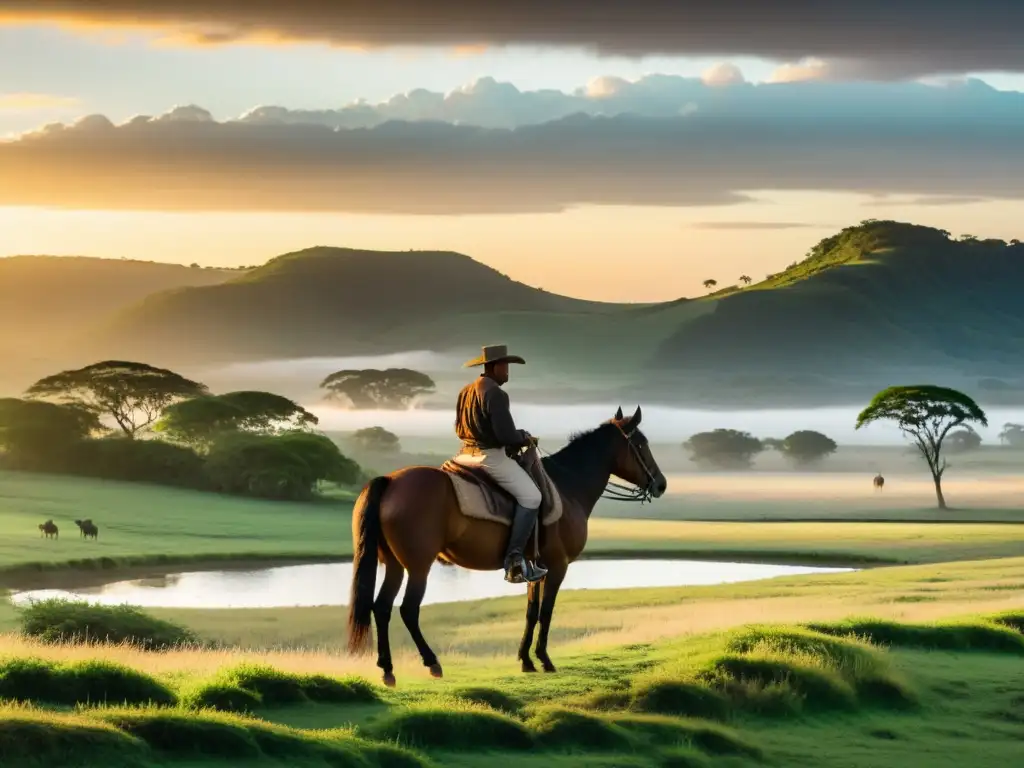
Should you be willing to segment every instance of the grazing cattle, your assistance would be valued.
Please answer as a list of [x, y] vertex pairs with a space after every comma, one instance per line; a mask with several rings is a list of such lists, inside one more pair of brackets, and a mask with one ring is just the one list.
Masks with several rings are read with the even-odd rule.
[[59, 530], [57, 525], [53, 523], [52, 519], [51, 519], [42, 524], [39, 524], [38, 528], [41, 533], [41, 537], [52, 538], [59, 538]]
[[94, 539], [98, 539], [98, 528], [89, 518], [84, 520], [74, 520], [75, 524], [79, 527], [80, 531], [81, 537], [86, 538], [92, 537]]
[[873, 481], [873, 485], [876, 491], [880, 491], [883, 489], [885, 482], [884, 477], [879, 473], [874, 477]]

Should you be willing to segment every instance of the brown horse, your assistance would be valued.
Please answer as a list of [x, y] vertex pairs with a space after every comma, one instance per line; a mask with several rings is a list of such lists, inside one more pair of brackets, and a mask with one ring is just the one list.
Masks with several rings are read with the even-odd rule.
[[47, 538], [53, 537], [54, 538], [59, 538], [59, 530], [57, 525], [53, 523], [51, 518], [44, 523], [38, 525], [41, 535]]
[[874, 477], [873, 481], [873, 485], [876, 491], [880, 491], [883, 490], [885, 482], [884, 477], [879, 473]]
[[[349, 621], [349, 651], [357, 654], [370, 649], [371, 614], [377, 629], [377, 666], [383, 670], [383, 682], [392, 687], [395, 683], [388, 631], [394, 602], [406, 572], [410, 574], [400, 613], [425, 665], [434, 677], [442, 677], [442, 668], [419, 628], [419, 613], [431, 566], [437, 560], [475, 570], [502, 570], [509, 526], [463, 515], [450, 478], [438, 468], [421, 466], [404, 468], [371, 481], [358, 497], [352, 517], [354, 552]], [[637, 487], [632, 498], [639, 500], [662, 496], [668, 485], [652, 455], [646, 437], [638, 430], [642, 415], [639, 406], [633, 416], [624, 418], [620, 407], [614, 418], [591, 431], [573, 437], [565, 447], [541, 461], [563, 499], [563, 514], [556, 522], [541, 529], [540, 558], [549, 571], [541, 581], [527, 586], [526, 628], [517, 654], [524, 672], [537, 671], [529, 653], [538, 619], [541, 625], [534, 653], [546, 672], [556, 671], [547, 653], [548, 636], [556, 598], [569, 566], [584, 551], [590, 514], [605, 491], [612, 473]], [[385, 565], [384, 582], [374, 600], [378, 561]]]

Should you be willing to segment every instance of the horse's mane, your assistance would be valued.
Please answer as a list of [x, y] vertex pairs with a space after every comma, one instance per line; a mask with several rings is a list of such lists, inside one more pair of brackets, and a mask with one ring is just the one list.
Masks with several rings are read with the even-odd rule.
[[546, 471], [563, 493], [574, 495], [576, 491], [587, 489], [592, 479], [592, 472], [601, 472], [605, 466], [609, 444], [604, 438], [613, 422], [607, 421], [594, 428], [571, 433], [566, 444], [555, 453], [542, 459]]

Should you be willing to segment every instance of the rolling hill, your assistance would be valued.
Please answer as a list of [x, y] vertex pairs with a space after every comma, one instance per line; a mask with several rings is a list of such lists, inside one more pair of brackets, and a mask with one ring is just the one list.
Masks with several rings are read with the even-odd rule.
[[168, 289], [204, 286], [222, 282], [238, 275], [240, 271], [190, 267], [182, 265], [122, 259], [44, 256], [13, 256], [0, 259], [0, 353], [6, 364], [0, 372], [0, 381], [13, 368], [28, 370], [37, 362], [41, 370], [46, 369], [50, 360], [63, 360], [74, 351], [69, 346], [82, 329], [91, 327], [151, 294]]
[[73, 337], [79, 355], [142, 359], [162, 365], [189, 366], [291, 358], [397, 353], [414, 349], [466, 353], [485, 343], [505, 341], [531, 359], [530, 381], [536, 398], [557, 399], [568, 377], [578, 398], [580, 382], [600, 381], [593, 391], [629, 393], [666, 401], [725, 406], [748, 403], [783, 405], [858, 401], [899, 378], [964, 386], [989, 398], [1024, 402], [1024, 313], [1024, 245], [998, 240], [953, 239], [941, 230], [890, 221], [866, 221], [819, 242], [804, 259], [763, 282], [744, 288], [728, 287], [708, 297], [645, 305], [590, 302], [551, 294], [517, 282], [464, 255], [448, 252], [379, 252], [317, 247], [283, 255], [256, 269], [202, 285], [181, 285], [144, 296]]

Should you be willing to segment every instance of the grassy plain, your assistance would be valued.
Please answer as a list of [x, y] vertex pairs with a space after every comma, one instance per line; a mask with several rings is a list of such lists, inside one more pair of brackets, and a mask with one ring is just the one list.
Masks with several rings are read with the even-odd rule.
[[[1024, 526], [1004, 522], [930, 523], [909, 496], [836, 499], [835, 484], [806, 485], [802, 500], [769, 476], [734, 478], [734, 483], [690, 474], [693, 484], [677, 501], [702, 520], [594, 517], [588, 552], [787, 561], [909, 563], [850, 572], [708, 587], [566, 591], [560, 596], [550, 640], [556, 675], [522, 675], [513, 656], [524, 624], [522, 597], [425, 606], [423, 630], [446, 668], [443, 682], [428, 678], [400, 621], [391, 624], [400, 688], [381, 689], [373, 660], [344, 654], [345, 607], [256, 610], [152, 610], [154, 615], [186, 625], [211, 646], [154, 653], [128, 647], [44, 645], [16, 636], [16, 611], [7, 603], [0, 608], [0, 698], [14, 701], [0, 706], [0, 764], [19, 767], [126, 766], [473, 766], [513, 760], [525, 766], [814, 766], [844, 768], [1011, 765], [1024, 733], [1024, 692], [1015, 681], [1024, 649]], [[349, 555], [349, 497], [312, 505], [265, 503], [153, 487], [0, 473], [0, 584], [11, 586], [42, 567], [61, 579], [122, 578], [144, 567], [167, 571], [173, 561], [199, 567], [232, 558], [266, 559]], [[874, 632], [875, 646], [833, 637], [845, 619], [869, 615], [882, 623], [857, 625], [857, 633]], [[814, 500], [827, 504], [829, 520], [780, 521], [789, 506]], [[80, 541], [70, 520], [89, 516], [102, 526], [99, 542]], [[63, 527], [61, 541], [41, 540], [35, 525], [50, 516]], [[882, 523], [842, 520], [868, 504]], [[983, 519], [1013, 512], [1007, 502], [977, 513]], [[94, 570], [67, 569], [68, 561], [88, 558]], [[815, 634], [801, 625], [824, 623], [831, 634]], [[643, 514], [672, 510], [671, 498]], [[907, 622], [927, 625], [915, 632], [900, 625]], [[136, 708], [155, 697], [164, 704]]]
[[[1017, 679], [1024, 648], [1024, 558], [937, 566], [912, 566], [720, 588], [572, 594], [560, 603], [556, 626], [576, 627], [577, 637], [552, 636], [558, 674], [521, 675], [508, 651], [510, 621], [520, 626], [521, 600], [435, 607], [428, 611], [427, 636], [445, 626], [477, 634], [479, 645], [456, 640], [443, 658], [447, 679], [432, 681], [404, 645], [398, 666], [399, 688], [391, 691], [361, 681], [377, 679], [370, 659], [353, 659], [329, 648], [180, 650], [156, 654], [124, 647], [43, 645], [12, 636], [0, 637], [0, 694], [20, 701], [0, 709], [0, 753], [11, 766], [271, 766], [475, 766], [513, 760], [522, 765], [673, 766], [816, 766], [849, 768], [1012, 765], [1024, 732], [1024, 696]], [[29, 694], [16, 686], [29, 667], [35, 676]], [[842, 621], [865, 614], [889, 619]]]

